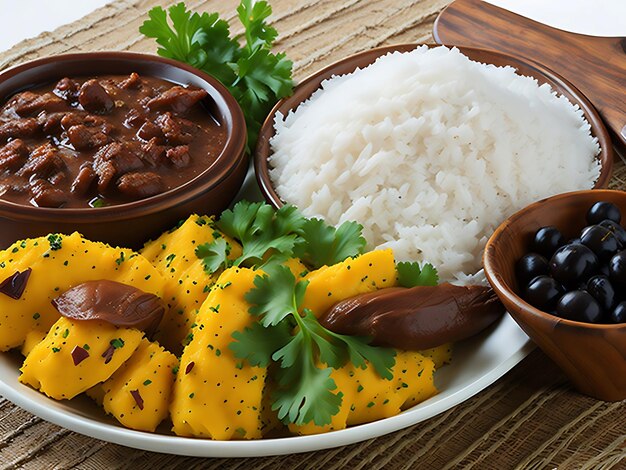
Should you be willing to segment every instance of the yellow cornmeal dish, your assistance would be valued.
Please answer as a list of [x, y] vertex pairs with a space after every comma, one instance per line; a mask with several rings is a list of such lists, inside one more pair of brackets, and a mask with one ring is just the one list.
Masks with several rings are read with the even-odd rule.
[[[426, 351], [396, 351], [392, 380], [383, 379], [371, 365], [361, 370], [350, 362], [330, 374], [342, 396], [340, 408], [328, 425], [282, 423], [272, 409], [270, 396], [274, 387], [267, 367], [253, 366], [237, 358], [229, 347], [234, 333], [252, 325], [257, 320], [248, 312], [252, 306], [246, 298], [261, 270], [232, 266], [209, 275], [195, 253], [197, 246], [223, 237], [231, 245], [230, 260], [241, 255], [241, 246], [218, 230], [212, 218], [193, 215], [176, 228], [148, 243], [139, 253], [86, 240], [77, 233], [19, 241], [0, 253], [0, 278], [4, 279], [19, 271], [33, 269], [26, 287], [19, 301], [0, 294], [0, 350], [20, 349], [25, 357], [19, 380], [56, 400], [66, 400], [86, 392], [106, 412], [127, 428], [152, 432], [169, 420], [176, 435], [220, 440], [259, 439], [269, 435], [312, 434], [336, 430], [393, 416], [436, 394], [434, 371], [451, 360], [451, 346], [445, 345]], [[99, 278], [125, 283], [163, 298], [167, 309], [153, 342], [137, 329], [118, 327], [98, 320], [78, 321], [60, 316], [49, 301], [80, 283]], [[392, 250], [378, 250], [310, 271], [296, 258], [283, 261], [297, 279], [309, 282], [301, 305], [318, 317], [340, 300], [397, 285], [397, 274]], [[75, 348], [83, 349], [81, 359], [76, 365]]]

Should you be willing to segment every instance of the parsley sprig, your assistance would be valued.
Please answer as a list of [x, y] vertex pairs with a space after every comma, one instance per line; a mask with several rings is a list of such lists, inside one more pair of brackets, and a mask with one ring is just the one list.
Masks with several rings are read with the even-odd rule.
[[243, 254], [235, 260], [228, 259], [232, 248], [225, 239], [219, 238], [210, 243], [199, 245], [196, 250], [196, 256], [202, 260], [206, 271], [210, 273], [232, 266], [258, 267], [281, 262], [290, 257], [299, 257], [310, 269], [316, 269], [322, 266], [335, 264], [364, 252], [366, 243], [361, 233], [362, 226], [354, 222], [346, 222], [336, 229], [319, 219], [306, 219], [294, 206], [286, 205], [277, 210], [265, 203], [240, 201], [230, 210], [224, 211], [216, 225], [223, 233], [242, 244]]
[[231, 248], [229, 243], [223, 238], [218, 238], [212, 242], [199, 245], [196, 249], [196, 256], [203, 260], [203, 264], [207, 272], [213, 273], [220, 269], [232, 266], [259, 266], [268, 254], [279, 254], [287, 257], [293, 255], [294, 247], [298, 239], [300, 230], [307, 220], [293, 207], [288, 205], [276, 210], [267, 204], [258, 202], [239, 201], [233, 209], [224, 211], [216, 224], [223, 233], [236, 240], [242, 245], [243, 250], [242, 255], [233, 261], [229, 259]]
[[248, 149], [252, 148], [256, 141], [260, 127], [272, 107], [278, 100], [291, 94], [293, 88], [292, 73], [292, 62], [282, 53], [275, 54], [271, 52], [278, 32], [266, 22], [273, 11], [267, 1], [241, 0], [237, 10], [239, 20], [245, 29], [239, 36], [231, 37], [228, 23], [220, 18], [218, 13], [200, 13], [189, 11], [182, 2], [170, 7], [167, 12], [161, 7], [155, 7], [148, 12], [149, 17], [138, 30], [147, 37], [154, 38], [159, 46], [157, 53], [162, 56], [184, 62], [213, 76], [226, 86], [240, 104], [245, 116], [248, 133]]
[[400, 286], [409, 288], [419, 286], [434, 286], [438, 284], [439, 278], [437, 271], [433, 265], [429, 263], [425, 263], [422, 267], [416, 262], [400, 262], [396, 264], [398, 276], [398, 283]]
[[234, 342], [229, 345], [236, 357], [247, 361], [252, 365], [268, 367], [274, 362], [278, 366], [274, 370], [278, 386], [272, 396], [272, 408], [278, 411], [278, 417], [285, 423], [305, 424], [310, 422], [322, 426], [330, 423], [333, 415], [338, 412], [342, 401], [342, 392], [333, 392], [337, 387], [330, 375], [333, 369], [338, 369], [350, 362], [364, 370], [370, 363], [381, 377], [389, 380], [393, 378], [391, 370], [395, 363], [395, 350], [371, 346], [366, 338], [342, 335], [324, 328], [309, 309], [300, 309], [309, 281], [297, 281], [287, 266], [273, 265], [254, 279], [255, 288], [249, 291], [244, 298], [251, 304], [250, 313], [258, 317], [258, 321], [249, 328], [233, 333]]

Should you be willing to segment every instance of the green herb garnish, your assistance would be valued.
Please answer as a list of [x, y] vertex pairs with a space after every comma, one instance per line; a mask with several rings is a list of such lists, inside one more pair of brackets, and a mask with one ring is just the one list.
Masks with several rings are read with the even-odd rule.
[[408, 288], [418, 286], [434, 286], [438, 284], [439, 279], [437, 271], [429, 262], [420, 267], [420, 265], [416, 262], [401, 262], [396, 264], [396, 268], [398, 273], [398, 282], [400, 286]]
[[363, 227], [355, 222], [345, 222], [337, 228], [330, 226], [320, 219], [313, 218], [306, 220], [302, 228], [301, 235], [304, 242], [297, 245], [294, 254], [304, 262], [315, 269], [325, 265], [329, 266], [343, 261], [349, 257], [365, 252], [366, 241], [361, 234]]
[[202, 260], [206, 270], [211, 273], [222, 267], [237, 266], [253, 266], [261, 264], [264, 257], [271, 250], [272, 254], [281, 254], [292, 255], [299, 231], [305, 223], [303, 216], [292, 206], [288, 205], [276, 210], [267, 204], [242, 201], [235, 205], [233, 209], [224, 211], [217, 223], [218, 228], [227, 235], [239, 241], [242, 245], [243, 251], [241, 256], [232, 262], [228, 258], [230, 247], [222, 237], [207, 244], [199, 245], [196, 249], [196, 255]]
[[57, 234], [51, 234], [49, 235], [48, 235], [47, 239], [50, 245], [50, 249], [53, 251], [60, 250], [62, 247], [62, 239], [61, 235]]
[[123, 347], [125, 343], [124, 342], [121, 338], [117, 338], [110, 341], [110, 344], [114, 349], [118, 349]]
[[[246, 294], [245, 299], [251, 304], [250, 313], [258, 317], [259, 321], [243, 331], [233, 333], [234, 342], [228, 345], [237, 358], [245, 359], [252, 365], [268, 366], [273, 362], [279, 366], [272, 370], [278, 386], [272, 395], [272, 409], [278, 410], [278, 417], [286, 423], [304, 424], [311, 422], [321, 426], [330, 423], [333, 415], [339, 411], [343, 396], [341, 392], [334, 392], [336, 385], [330, 374], [332, 370], [342, 368], [349, 360], [357, 367], [366, 368], [368, 363], [385, 379], [393, 379], [391, 370], [395, 363], [395, 350], [370, 346], [365, 338], [340, 335], [324, 328], [309, 309], [299, 310], [309, 281], [297, 281], [289, 269], [281, 265], [274, 265], [269, 268], [264, 268], [265, 274], [256, 276], [253, 289]], [[329, 367], [320, 367], [323, 363]]]
[[189, 11], [183, 2], [168, 8], [169, 16], [163, 8], [155, 7], [148, 12], [149, 17], [138, 30], [147, 37], [156, 39], [159, 55], [184, 62], [213, 76], [226, 86], [239, 103], [244, 112], [248, 133], [248, 150], [255, 145], [260, 127], [272, 107], [278, 100], [291, 94], [293, 87], [291, 75], [292, 63], [283, 53], [275, 54], [271, 51], [278, 32], [266, 22], [272, 11], [270, 5], [265, 1], [241, 0], [237, 10], [239, 20], [244, 28], [244, 33], [231, 37], [228, 23], [220, 18], [218, 13], [198, 13]]

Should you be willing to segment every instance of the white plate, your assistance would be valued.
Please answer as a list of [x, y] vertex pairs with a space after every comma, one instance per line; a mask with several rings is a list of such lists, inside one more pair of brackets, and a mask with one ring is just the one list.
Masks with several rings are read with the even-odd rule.
[[86, 397], [60, 402], [48, 398], [42, 394], [18, 382], [19, 369], [22, 359], [18, 353], [0, 353], [0, 394], [17, 405], [46, 420], [74, 431], [102, 440], [140, 449], [182, 455], [208, 457], [246, 457], [275, 455], [320, 450], [359, 442], [405, 428], [430, 418], [455, 406], [484, 389], [522, 360], [534, 347], [528, 338], [509, 316], [505, 315], [499, 323], [482, 334], [455, 346], [452, 364], [441, 369], [435, 374], [436, 384], [441, 391], [438, 395], [394, 417], [325, 434], [252, 441], [214, 441], [135, 431], [123, 428]]
[[[173, 436], [165, 426], [152, 433], [134, 431], [121, 426], [88, 398], [84, 396], [68, 401], [56, 401], [18, 382], [19, 371], [23, 358], [17, 352], [0, 353], [0, 394], [15, 404], [41, 418], [76, 432], [106, 441], [135, 448], [172, 454], [205, 457], [250, 457], [276, 455], [312, 451], [352, 444], [402, 429], [433, 417], [461, 403], [490, 385], [522, 360], [534, 347], [526, 335], [509, 316], [505, 315], [498, 323], [479, 335], [455, 345], [452, 364], [441, 369], [435, 373], [435, 383], [440, 390], [439, 394], [396, 416], [343, 430], [318, 435], [247, 441], [216, 441]], [[261, 196], [250, 172], [238, 197], [259, 201]]]

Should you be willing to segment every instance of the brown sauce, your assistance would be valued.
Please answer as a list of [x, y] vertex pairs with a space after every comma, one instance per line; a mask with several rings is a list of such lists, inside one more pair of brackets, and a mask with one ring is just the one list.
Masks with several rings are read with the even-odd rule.
[[225, 146], [227, 132], [201, 104], [207, 95], [206, 91], [196, 88], [179, 86], [155, 77], [141, 77], [134, 73], [129, 76], [104, 76], [76, 79], [64, 78], [57, 83], [16, 94], [0, 110], [0, 198], [14, 203], [44, 207], [84, 208], [117, 205], [153, 196], [175, 188], [195, 178], [212, 164]]

